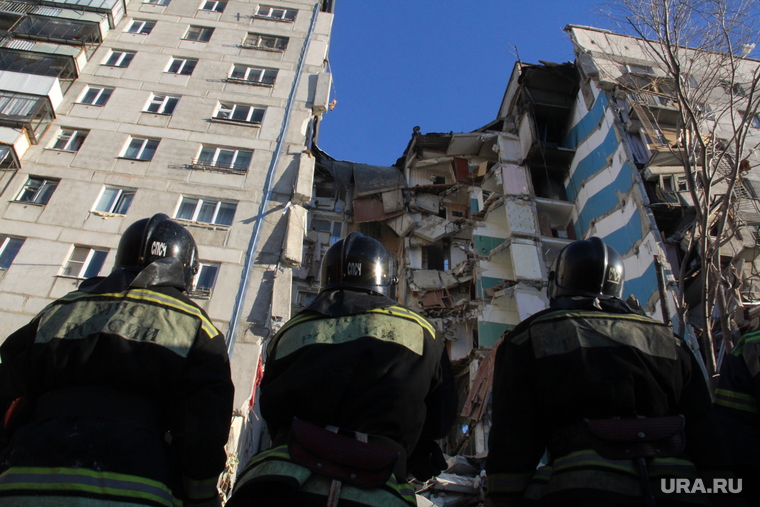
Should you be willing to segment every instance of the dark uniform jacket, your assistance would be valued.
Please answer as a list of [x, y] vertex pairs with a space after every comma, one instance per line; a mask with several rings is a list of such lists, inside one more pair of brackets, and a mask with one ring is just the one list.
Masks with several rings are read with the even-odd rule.
[[[703, 480], [710, 479], [712, 471], [726, 471], [730, 467], [711, 410], [710, 398], [703, 375], [693, 355], [667, 326], [634, 312], [618, 300], [600, 302], [592, 299], [572, 302], [570, 309], [547, 309], [528, 318], [505, 336], [496, 356], [493, 392], [493, 420], [489, 440], [489, 454], [486, 467], [489, 481], [489, 506], [512, 505], [519, 498], [538, 500], [543, 504], [581, 499], [611, 500], [624, 505], [641, 505], [641, 485], [633, 460], [606, 460], [587, 445], [556, 452], [572, 429], [582, 427], [584, 419], [634, 418], [685, 415], [686, 448], [684, 456], [652, 459], [648, 464], [653, 489], [660, 505], [662, 500], [682, 500], [686, 502], [706, 502], [703, 494], [660, 494], [662, 478], [676, 478], [694, 480], [702, 474]], [[547, 466], [536, 469], [547, 447], [549, 451]]]
[[39, 495], [99, 499], [155, 506], [173, 506], [216, 499], [216, 482], [227, 461], [224, 449], [228, 434], [232, 409], [233, 388], [224, 338], [199, 307], [173, 287], [128, 287], [130, 275], [116, 271], [111, 277], [86, 280], [78, 289], [51, 304], [27, 325], [8, 337], [0, 348], [4, 400], [17, 399], [6, 417], [10, 441], [0, 455], [0, 498]]
[[742, 336], [729, 354], [724, 357], [721, 367], [714, 399], [717, 417], [727, 441], [737, 477], [743, 479], [742, 492], [749, 505], [760, 505], [760, 330], [756, 330]]
[[[274, 442], [273, 448], [254, 457], [239, 478], [232, 498], [248, 483], [268, 478], [265, 465], [259, 466], [268, 459], [289, 460], [284, 442], [295, 417], [323, 427], [328, 425], [368, 434], [370, 443], [389, 445], [402, 454], [401, 466], [385, 486], [386, 500], [364, 496], [367, 505], [394, 505], [392, 497], [416, 506], [412, 488], [406, 482], [405, 458], [414, 450], [446, 435], [453, 424], [456, 410], [456, 392], [444, 343], [430, 323], [416, 313], [397, 306], [396, 302], [383, 296], [351, 291], [322, 292], [309, 307], [285, 324], [271, 341], [261, 386], [260, 407]], [[298, 479], [301, 488], [310, 488], [302, 479]], [[344, 486], [344, 498], [350, 495], [350, 489]]]

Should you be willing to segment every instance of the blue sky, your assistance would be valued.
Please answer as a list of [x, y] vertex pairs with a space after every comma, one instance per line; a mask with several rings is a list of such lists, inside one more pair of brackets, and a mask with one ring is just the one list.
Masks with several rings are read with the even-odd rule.
[[318, 143], [320, 148], [336, 159], [378, 165], [392, 165], [402, 154], [411, 137], [413, 127], [420, 126], [422, 132], [471, 132], [495, 119], [511, 71], [516, 61], [515, 46], [522, 62], [536, 63], [540, 60], [560, 63], [573, 60], [572, 46], [563, 30], [567, 23], [611, 28], [610, 20], [595, 14], [601, 5], [598, 1], [584, 0], [517, 1], [509, 0], [385, 0], [381, 2], [365, 0], [337, 0], [329, 59], [334, 82], [332, 98], [337, 100], [336, 109], [323, 114]]

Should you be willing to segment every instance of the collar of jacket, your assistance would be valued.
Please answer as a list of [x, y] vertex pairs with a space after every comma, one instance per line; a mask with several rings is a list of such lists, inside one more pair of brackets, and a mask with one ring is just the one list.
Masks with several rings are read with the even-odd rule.
[[329, 317], [340, 317], [362, 313], [370, 310], [397, 305], [397, 302], [383, 295], [344, 289], [322, 291], [304, 311], [314, 311]]
[[629, 313], [633, 314], [644, 315], [643, 312], [639, 312], [630, 307], [627, 303], [619, 299], [615, 298], [572, 297], [571, 297], [555, 297], [550, 303], [550, 308], [554, 310], [598, 310], [613, 313]]

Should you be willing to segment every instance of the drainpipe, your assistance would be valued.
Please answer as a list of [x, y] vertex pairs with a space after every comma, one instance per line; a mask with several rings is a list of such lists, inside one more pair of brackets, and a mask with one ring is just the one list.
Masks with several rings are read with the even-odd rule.
[[262, 198], [258, 214], [255, 219], [253, 230], [246, 255], [242, 277], [230, 321], [230, 327], [227, 334], [227, 347], [228, 353], [231, 357], [234, 348], [239, 320], [245, 301], [245, 297], [265, 216], [270, 202], [274, 177], [279, 163], [286, 138], [299, 84], [305, 65], [305, 61], [320, 9], [320, 3], [315, 3], [310, 26], [300, 55], [297, 69], [287, 104], [283, 121], [271, 163], [266, 176]]

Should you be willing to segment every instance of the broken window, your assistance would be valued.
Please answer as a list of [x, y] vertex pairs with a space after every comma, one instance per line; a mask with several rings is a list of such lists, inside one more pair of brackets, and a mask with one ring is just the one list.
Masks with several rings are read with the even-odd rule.
[[295, 306], [298, 307], [305, 307], [311, 304], [318, 294], [315, 292], [302, 291], [298, 291], [295, 300], [296, 301]]
[[333, 221], [322, 218], [312, 218], [311, 223], [311, 229], [320, 232], [326, 232], [330, 233], [330, 239], [329, 243], [330, 245], [341, 239], [342, 233], [342, 222], [338, 221]]

